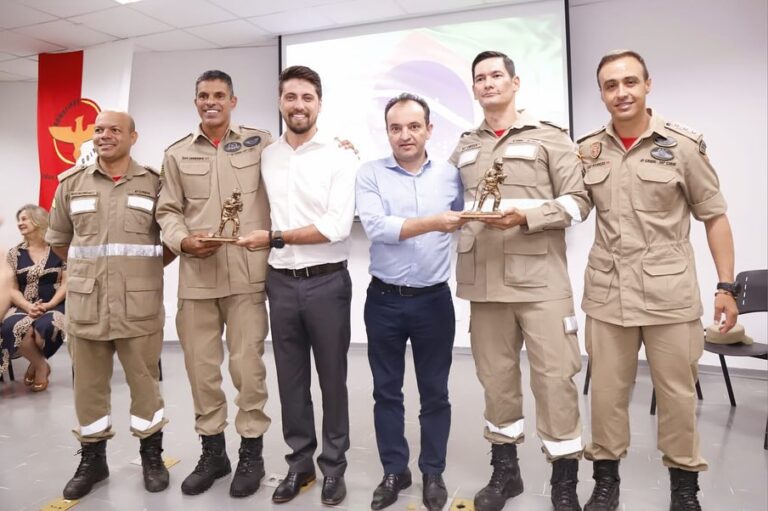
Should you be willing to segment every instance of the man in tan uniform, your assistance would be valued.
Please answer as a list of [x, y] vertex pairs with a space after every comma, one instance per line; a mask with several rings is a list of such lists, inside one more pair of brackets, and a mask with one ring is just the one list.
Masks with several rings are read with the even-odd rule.
[[75, 405], [79, 426], [74, 432], [81, 444], [81, 462], [74, 476], [66, 485], [63, 494], [66, 499], [78, 499], [89, 493], [95, 483], [110, 476], [106, 460], [106, 441], [114, 436], [111, 426], [110, 385], [115, 351], [122, 365], [131, 393], [131, 432], [139, 438], [145, 488], [151, 492], [163, 491], [169, 484], [169, 474], [162, 461], [162, 428], [166, 423], [163, 400], [159, 391], [159, 360], [163, 339], [164, 312], [163, 303], [163, 254], [159, 227], [153, 215], [161, 181], [155, 170], [138, 165], [130, 156], [130, 150], [137, 138], [133, 120], [125, 112], [100, 112], [95, 122], [93, 141], [98, 158], [94, 164], [74, 168], [61, 174], [50, 217], [46, 240], [68, 265], [67, 308], [67, 338], [74, 369]]
[[690, 215], [705, 223], [709, 244], [721, 283], [715, 296], [715, 322], [726, 316], [722, 331], [727, 331], [736, 323], [737, 311], [733, 281], [734, 254], [732, 236], [716, 173], [709, 162], [702, 135], [677, 123], [667, 122], [646, 108], [646, 97], [652, 85], [643, 58], [635, 52], [624, 50], [605, 55], [598, 66], [597, 74], [601, 97], [612, 118], [609, 124], [579, 140], [580, 153], [585, 163], [584, 179], [597, 210], [595, 243], [589, 255], [582, 306], [587, 315], [586, 342], [591, 364], [593, 387], [591, 400], [592, 441], [585, 450], [585, 456], [594, 462], [595, 491], [584, 509], [592, 511], [613, 510], [619, 505], [619, 459], [625, 456], [630, 442], [628, 404], [636, 373], [638, 349], [643, 342], [658, 402], [658, 445], [671, 477], [671, 510], [699, 510], [697, 475], [708, 466], [700, 454], [695, 414], [697, 367], [703, 348], [702, 310], [692, 248], [689, 241]]
[[239, 410], [234, 424], [241, 437], [238, 466], [230, 487], [230, 496], [245, 497], [257, 491], [263, 477], [262, 438], [271, 421], [263, 410], [267, 399], [266, 372], [262, 358], [267, 327], [264, 286], [268, 251], [250, 251], [242, 247], [199, 239], [214, 232], [221, 219], [222, 206], [236, 188], [240, 191], [243, 208], [239, 214], [242, 232], [270, 228], [269, 208], [260, 173], [261, 151], [272, 139], [266, 131], [231, 125], [231, 113], [237, 102], [229, 75], [220, 71], [206, 71], [197, 79], [195, 102], [201, 121], [198, 129], [172, 145], [166, 151], [163, 166], [163, 185], [158, 202], [157, 219], [163, 230], [164, 243], [180, 257], [179, 302], [176, 321], [194, 401], [197, 433], [202, 437], [202, 455], [195, 469], [182, 484], [182, 493], [193, 495], [206, 491], [216, 479], [232, 472], [225, 448], [224, 430], [227, 424], [227, 402], [221, 387], [221, 367], [224, 357], [222, 334], [225, 324], [230, 376], [238, 392], [235, 401]]
[[566, 266], [565, 228], [586, 218], [591, 206], [581, 179], [582, 167], [575, 146], [563, 128], [515, 109], [515, 96], [520, 83], [510, 58], [499, 52], [481, 52], [473, 62], [473, 90], [486, 116], [479, 128], [463, 134], [450, 160], [460, 169], [465, 189], [465, 203], [469, 208], [485, 173], [500, 158], [505, 179], [500, 187], [503, 218], [469, 222], [462, 228], [458, 243], [457, 296], [471, 301], [471, 344], [478, 375], [485, 391], [485, 437], [492, 445], [493, 474], [488, 485], [475, 496], [476, 511], [500, 511], [506, 500], [523, 492], [515, 445], [525, 439], [519, 354], [525, 340], [531, 372], [531, 385], [536, 401], [536, 426], [547, 460], [553, 463], [551, 500], [557, 510], [580, 510], [576, 489], [578, 464], [582, 450], [577, 388], [572, 379], [581, 366], [571, 288]]

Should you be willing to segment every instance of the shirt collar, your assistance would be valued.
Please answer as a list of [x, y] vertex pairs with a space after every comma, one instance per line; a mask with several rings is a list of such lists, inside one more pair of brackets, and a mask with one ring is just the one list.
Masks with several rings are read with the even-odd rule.
[[[312, 138], [297, 148], [297, 150], [316, 146], [320, 146], [332, 143], [338, 144], [337, 140], [321, 129], [318, 129], [312, 137]], [[287, 131], [284, 131], [278, 139], [278, 143], [292, 149], [286, 140]]]
[[[223, 138], [220, 140], [220, 144], [226, 140], [230, 140], [233, 139], [237, 140], [242, 138], [242, 126], [234, 126], [230, 125], [227, 130]], [[199, 124], [192, 137], [191, 144], [195, 143], [201, 138], [210, 141], [211, 139], [203, 132], [201, 124]]]
[[427, 157], [424, 163], [421, 167], [418, 172], [414, 173], [409, 172], [401, 167], [398, 163], [394, 156], [394, 154], [390, 154], [388, 157], [384, 158], [384, 166], [391, 170], [397, 171], [413, 176], [418, 176], [432, 166], [432, 163], [427, 152]]
[[[654, 133], [663, 136], [666, 122], [662, 117], [654, 113], [651, 108], [647, 108], [646, 111], [651, 117], [648, 128], [637, 138], [641, 140], [649, 137]], [[610, 119], [606, 126], [606, 133], [618, 141], [622, 139], [615, 130], [612, 122]]]
[[[128, 179], [132, 178], [133, 176], [145, 174], [147, 171], [144, 167], [139, 165], [132, 157], [129, 162], [128, 171], [122, 176]], [[95, 162], [85, 171], [90, 174], [94, 174], [97, 170], [104, 175], [111, 178], [111, 176], [100, 167], [98, 157]]]
[[[523, 109], [517, 111], [517, 116], [515, 120], [512, 125], [506, 129], [521, 129], [525, 127], [535, 127], [539, 125], [535, 118]], [[484, 118], [479, 129], [494, 133], [496, 132], [488, 124]]]

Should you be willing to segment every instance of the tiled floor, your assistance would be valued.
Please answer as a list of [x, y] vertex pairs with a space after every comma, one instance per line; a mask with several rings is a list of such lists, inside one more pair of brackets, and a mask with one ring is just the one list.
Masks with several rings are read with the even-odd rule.
[[[169, 425], [165, 428], [165, 455], [182, 460], [171, 469], [171, 487], [159, 495], [143, 491], [140, 467], [130, 463], [138, 457], [138, 442], [128, 431], [128, 389], [117, 361], [113, 384], [113, 421], [117, 436], [107, 445], [111, 476], [75, 507], [75, 511], [207, 510], [321, 510], [318, 484], [287, 504], [271, 504], [272, 488], [263, 487], [252, 497], [234, 500], [228, 496], [229, 478], [218, 481], [207, 493], [194, 497], [182, 496], [179, 486], [198, 460], [199, 444], [193, 429], [192, 403], [178, 343], [168, 343], [163, 352], [164, 394]], [[15, 362], [17, 382], [0, 384], [0, 511], [35, 510], [58, 496], [77, 465], [77, 444], [70, 431], [75, 424], [69, 358], [64, 348], [51, 360], [53, 371], [49, 390], [35, 395], [19, 381], [27, 365], [22, 359]], [[748, 374], [733, 377], [738, 408], [730, 408], [719, 368], [703, 368], [700, 381], [705, 397], [698, 410], [702, 449], [711, 469], [700, 477], [705, 511], [768, 510], [768, 452], [762, 449], [768, 404], [765, 374]], [[471, 354], [456, 353], [451, 377], [452, 423], [446, 478], [450, 497], [471, 498], [490, 476], [489, 447], [482, 437], [483, 394], [476, 378]], [[622, 462], [621, 510], [664, 510], [668, 508], [668, 474], [661, 463], [655, 440], [656, 418], [648, 414], [652, 388], [646, 367], [640, 368], [631, 406], [632, 424], [632, 445], [628, 458]], [[369, 509], [370, 497], [381, 476], [373, 431], [371, 379], [364, 347], [351, 348], [349, 383], [351, 408], [352, 438], [347, 476], [348, 496], [339, 509], [362, 511]], [[541, 454], [532, 419], [525, 424], [529, 439], [519, 449], [526, 492], [507, 503], [505, 510], [549, 510], [549, 467]], [[391, 511], [422, 510], [420, 497], [421, 487], [416, 459], [418, 455], [418, 398], [410, 364], [406, 381], [407, 434], [412, 448], [413, 486], [403, 493]], [[272, 395], [266, 409], [274, 421], [264, 440], [267, 474], [286, 472], [273, 358], [268, 347], [266, 358]], [[591, 465], [582, 460], [579, 493], [583, 504], [591, 493]], [[228, 451], [234, 467], [239, 443], [233, 424], [227, 428]], [[580, 396], [585, 438], [589, 438], [589, 400]], [[526, 390], [526, 416], [534, 417], [531, 393]], [[231, 407], [235, 392], [225, 377]], [[319, 390], [314, 389], [317, 410], [320, 402]], [[583, 385], [584, 370], [576, 383]]]

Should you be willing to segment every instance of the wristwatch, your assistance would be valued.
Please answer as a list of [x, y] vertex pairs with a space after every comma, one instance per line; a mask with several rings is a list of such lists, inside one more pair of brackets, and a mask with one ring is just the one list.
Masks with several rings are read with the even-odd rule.
[[285, 242], [282, 236], [282, 231], [278, 230], [270, 231], [269, 236], [269, 244], [271, 248], [280, 249], [285, 246]]
[[732, 283], [728, 282], [718, 282], [717, 286], [717, 290], [722, 290], [730, 294], [736, 299], [742, 290], [742, 286], [740, 282], [737, 281]]

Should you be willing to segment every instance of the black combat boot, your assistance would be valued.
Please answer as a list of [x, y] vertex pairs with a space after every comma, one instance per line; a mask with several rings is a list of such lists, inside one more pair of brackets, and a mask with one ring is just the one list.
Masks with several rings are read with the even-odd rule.
[[145, 489], [149, 492], [159, 492], [165, 490], [169, 484], [169, 473], [162, 459], [162, 443], [163, 435], [162, 431], [158, 431], [148, 437], [140, 440], [140, 451]]
[[81, 443], [81, 449], [77, 451], [81, 456], [81, 461], [74, 475], [65, 486], [63, 493], [64, 498], [70, 500], [79, 499], [88, 494], [91, 490], [94, 484], [109, 477], [109, 471], [106, 459], [106, 440], [103, 440], [95, 443]]
[[230, 496], [235, 497], [245, 497], [253, 494], [259, 489], [260, 483], [265, 474], [263, 456], [262, 458], [263, 441], [262, 437], [252, 438], [242, 437], [239, 452], [239, 461], [230, 488]]
[[214, 435], [201, 435], [202, 445], [202, 453], [196, 467], [193, 471], [182, 483], [181, 488], [183, 494], [190, 495], [196, 495], [204, 492], [208, 490], [216, 479], [225, 476], [231, 472], [231, 465], [225, 449], [225, 441], [224, 432]]
[[494, 469], [488, 485], [479, 491], [474, 498], [475, 511], [500, 511], [504, 506], [507, 499], [514, 497], [523, 492], [523, 482], [521, 478], [518, 462], [516, 444], [492, 444], [492, 455], [491, 464]]
[[581, 511], [576, 490], [578, 479], [578, 469], [579, 461], [576, 459], [558, 459], [552, 463], [552, 469], [551, 484], [552, 488], [551, 495], [551, 500], [555, 511]]
[[670, 511], [702, 511], [697, 496], [699, 490], [698, 481], [698, 472], [688, 471], [675, 468], [670, 468], [671, 494]]
[[599, 460], [593, 462], [593, 477], [595, 484], [591, 497], [585, 506], [583, 511], [614, 511], [619, 505], [620, 484], [619, 469], [619, 460]]

